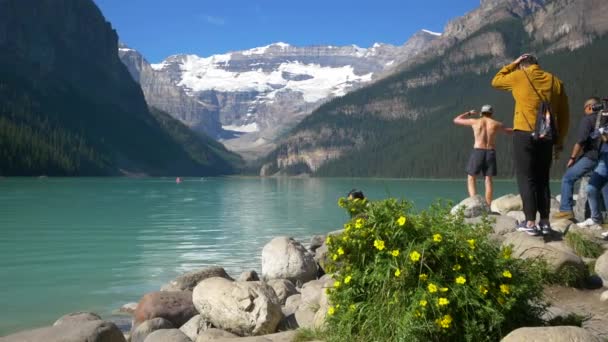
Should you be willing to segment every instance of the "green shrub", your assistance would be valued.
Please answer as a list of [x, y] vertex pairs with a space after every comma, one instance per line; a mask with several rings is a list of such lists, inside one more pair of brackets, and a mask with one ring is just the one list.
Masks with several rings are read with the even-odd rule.
[[569, 231], [565, 236], [565, 240], [568, 245], [573, 249], [576, 254], [582, 257], [593, 258], [597, 258], [602, 255], [603, 251], [602, 246], [598, 243], [591, 240], [580, 233], [572, 231]]
[[354, 216], [345, 225], [343, 234], [328, 237], [330, 260], [326, 268], [335, 278], [334, 287], [328, 290], [331, 305], [328, 310], [326, 341], [495, 341], [515, 328], [542, 323], [540, 317], [545, 307], [540, 301], [542, 293], [542, 273], [534, 263], [510, 258], [510, 249], [502, 249], [487, 238], [491, 229], [487, 220], [474, 226], [465, 223], [462, 215], [450, 216], [448, 207], [436, 204], [427, 211], [416, 214], [408, 202], [391, 199], [375, 202], [342, 200], [338, 203]]

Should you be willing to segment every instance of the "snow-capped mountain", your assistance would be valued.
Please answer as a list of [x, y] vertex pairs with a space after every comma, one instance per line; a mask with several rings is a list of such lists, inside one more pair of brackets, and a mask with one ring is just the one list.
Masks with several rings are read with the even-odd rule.
[[[441, 34], [424, 30], [417, 33], [401, 46], [377, 43], [368, 48], [354, 46], [320, 46], [298, 47], [283, 43], [277, 43], [248, 50], [204, 57], [193, 55], [174, 55], [157, 64], [148, 65], [144, 58], [135, 58], [134, 51], [123, 45], [119, 50], [120, 56], [134, 77], [141, 85], [150, 105], [163, 109], [192, 127], [224, 140], [229, 147], [242, 152], [255, 150], [272, 142], [275, 137], [294, 125], [322, 103], [333, 97], [340, 96], [369, 82], [392, 67], [414, 56]], [[185, 102], [184, 108], [180, 108], [179, 102]]]

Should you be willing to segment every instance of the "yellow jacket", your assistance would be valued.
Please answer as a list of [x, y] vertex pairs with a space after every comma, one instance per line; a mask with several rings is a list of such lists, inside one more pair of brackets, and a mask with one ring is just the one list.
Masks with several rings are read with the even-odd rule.
[[528, 66], [525, 70], [518, 69], [516, 64], [511, 64], [502, 68], [496, 75], [492, 81], [492, 86], [497, 89], [511, 91], [515, 101], [515, 111], [514, 116], [513, 129], [532, 132], [535, 128], [538, 107], [542, 101], [532, 87], [526, 76], [526, 73], [537, 91], [546, 99], [550, 102], [553, 115], [556, 119], [558, 134], [556, 145], [562, 146], [568, 132], [569, 120], [569, 105], [567, 96], [562, 81], [553, 75], [543, 70], [537, 65]]

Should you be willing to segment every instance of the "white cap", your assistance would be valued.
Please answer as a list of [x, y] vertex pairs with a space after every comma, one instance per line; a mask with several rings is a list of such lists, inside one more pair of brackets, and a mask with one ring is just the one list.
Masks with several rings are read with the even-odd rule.
[[491, 105], [483, 105], [481, 109], [481, 113], [488, 113], [492, 114], [493, 113], [493, 109]]

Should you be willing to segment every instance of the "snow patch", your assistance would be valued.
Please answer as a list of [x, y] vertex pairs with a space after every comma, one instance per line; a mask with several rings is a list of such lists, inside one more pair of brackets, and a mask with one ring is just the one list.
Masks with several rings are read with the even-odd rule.
[[386, 66], [390, 66], [394, 64], [395, 61], [393, 60], [391, 61], [390, 61], [385, 64]]
[[125, 52], [134, 51], [136, 50], [128, 48], [121, 48], [123, 47], [119, 48], [119, 51]]
[[250, 133], [259, 131], [258, 124], [254, 122], [249, 124], [237, 126], [238, 125], [224, 125], [221, 127], [225, 130], [239, 132], [246, 133]]
[[440, 33], [432, 31], [426, 29], [422, 29], [423, 32], [436, 36], [440, 36], [443, 34], [441, 33]]

